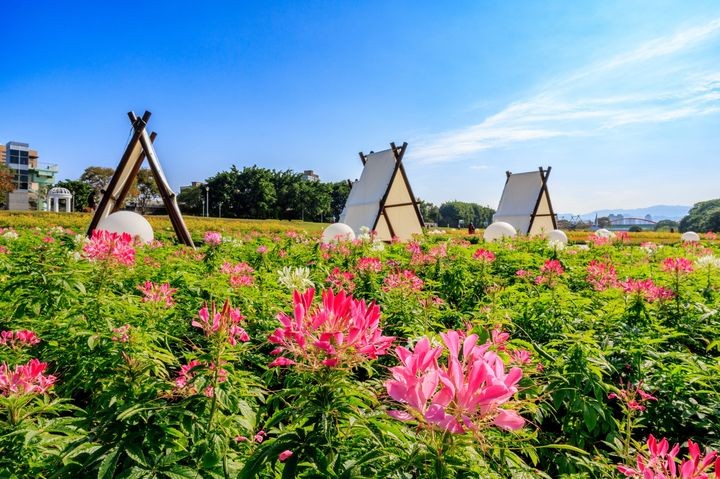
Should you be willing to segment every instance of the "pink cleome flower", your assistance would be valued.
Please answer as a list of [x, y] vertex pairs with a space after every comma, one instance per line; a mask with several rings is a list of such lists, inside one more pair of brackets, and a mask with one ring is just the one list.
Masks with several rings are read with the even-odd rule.
[[[416, 420], [422, 424], [457, 434], [480, 430], [489, 425], [512, 430], [521, 428], [525, 422], [514, 410], [501, 408], [518, 390], [517, 385], [522, 376], [522, 369], [515, 367], [506, 373], [505, 366], [499, 356], [491, 350], [492, 342], [477, 345], [478, 336], [474, 334], [467, 335], [457, 330], [441, 334], [444, 346], [432, 347], [428, 337], [421, 338], [412, 350], [402, 347], [396, 348], [396, 353], [402, 364], [391, 368], [393, 378], [385, 382], [386, 390], [392, 398], [405, 406], [405, 410], [392, 410], [388, 413], [396, 419], [404, 421]], [[448, 351], [447, 364], [440, 364], [439, 360], [445, 351]]]
[[555, 286], [557, 282], [557, 278], [561, 276], [564, 272], [564, 269], [560, 261], [552, 259], [554, 260], [546, 260], [540, 270], [540, 274], [535, 278], [535, 282], [537, 285], [546, 284], [551, 287]]
[[144, 296], [141, 302], [163, 303], [169, 307], [173, 306], [175, 303], [172, 296], [177, 290], [176, 288], [171, 288], [169, 283], [157, 284], [146, 280], [143, 285], [138, 285], [137, 289], [141, 291]]
[[[193, 359], [189, 363], [182, 365], [175, 382], [175, 392], [182, 394], [197, 394], [197, 389], [191, 384], [195, 379], [198, 372], [207, 371], [210, 375], [214, 375], [217, 369], [217, 381], [221, 383], [227, 380], [228, 373], [225, 369], [216, 367], [214, 363], [210, 363], [208, 367], [201, 361]], [[212, 385], [208, 385], [203, 389], [203, 394], [208, 397], [214, 397], [214, 389]]]
[[285, 450], [278, 454], [278, 459], [281, 463], [285, 461], [294, 455], [294, 453], [290, 450]]
[[618, 282], [618, 286], [628, 295], [634, 295], [638, 298], [644, 299], [649, 302], [664, 301], [674, 298], [674, 294], [671, 290], [656, 285], [651, 279], [639, 280], [629, 278], [625, 281]]
[[129, 266], [133, 265], [135, 258], [135, 249], [133, 245], [132, 237], [127, 233], [120, 234], [101, 230], [93, 230], [91, 237], [83, 248], [84, 255], [89, 259], [95, 261], [106, 261]]
[[27, 364], [17, 366], [12, 371], [7, 364], [3, 362], [0, 366], [0, 395], [7, 396], [41, 393], [45, 392], [56, 382], [56, 377], [52, 375], [45, 375], [43, 374], [47, 367], [47, 363], [41, 362], [37, 359], [31, 359]]
[[337, 291], [346, 291], [350, 293], [356, 288], [354, 281], [354, 273], [341, 271], [337, 266], [331, 272], [329, 276], [326, 278], [326, 282], [331, 285], [332, 288]]
[[564, 269], [561, 263], [557, 260], [554, 259], [550, 260], [546, 260], [541, 269], [541, 273], [548, 275], [561, 275], [564, 273]]
[[357, 264], [357, 268], [359, 271], [374, 272], [378, 272], [382, 271], [383, 264], [379, 258], [371, 257], [363, 257], [358, 260]]
[[661, 267], [663, 271], [678, 274], [691, 273], [694, 269], [692, 261], [686, 258], [680, 257], [678, 258], [666, 258], [662, 263]]
[[30, 346], [38, 344], [41, 341], [34, 331], [26, 330], [19, 330], [17, 331], [4, 331], [0, 332], [0, 344], [13, 348], [17, 348]]
[[405, 270], [401, 272], [388, 274], [384, 280], [383, 291], [387, 292], [392, 290], [411, 291], [418, 291], [422, 290], [424, 282], [410, 270]]
[[524, 269], [521, 269], [516, 271], [515, 275], [520, 278], [527, 278], [529, 277], [531, 273], [528, 271]]
[[202, 329], [208, 337], [216, 335], [226, 339], [231, 345], [235, 346], [237, 341], [246, 342], [250, 339], [247, 333], [239, 324], [245, 317], [241, 315], [239, 309], [232, 308], [229, 300], [226, 300], [221, 310], [217, 312], [215, 303], [213, 301], [209, 310], [206, 303], [199, 311], [198, 314], [199, 321], [194, 319], [191, 324], [195, 327]]
[[519, 365], [528, 364], [531, 362], [531, 355], [529, 351], [525, 350], [513, 350], [511, 353], [511, 357], [514, 363]]
[[204, 241], [206, 245], [211, 246], [219, 246], [222, 242], [222, 237], [221, 233], [212, 231], [207, 231], [204, 235]]
[[616, 286], [617, 282], [617, 272], [614, 266], [609, 263], [603, 263], [597, 260], [592, 260], [587, 267], [587, 282], [592, 285], [595, 291], [604, 291], [609, 288]]
[[131, 327], [128, 323], [124, 325], [113, 329], [113, 335], [112, 340], [117, 342], [124, 343], [128, 342], [131, 336], [129, 335]]
[[611, 393], [608, 395], [608, 399], [618, 399], [629, 409], [642, 412], [646, 409], [645, 402], [652, 401], [657, 401], [657, 398], [648, 393], [641, 388], [642, 384], [641, 383], [636, 386], [632, 386], [628, 384], [627, 388], [619, 390], [619, 393]]
[[610, 244], [611, 240], [609, 237], [601, 236], [599, 236], [594, 233], [593, 233], [588, 236], [587, 240], [595, 246], [602, 246]]
[[380, 310], [375, 303], [367, 304], [361, 300], [356, 300], [342, 290], [336, 293], [331, 290], [323, 291], [321, 304], [313, 305], [315, 290], [311, 288], [304, 293], [293, 292], [294, 311], [292, 316], [281, 312], [277, 317], [281, 324], [268, 338], [269, 342], [278, 346], [271, 354], [278, 355], [288, 351], [292, 359], [281, 356], [272, 362], [270, 366], [285, 366], [295, 364], [312, 369], [323, 367], [351, 367], [368, 360], [372, 360], [386, 354], [395, 337], [383, 336], [379, 326]]
[[[688, 448], [689, 458], [683, 458], [678, 466], [676, 458], [680, 450], [679, 444], [675, 444], [671, 449], [668, 441], [664, 437], [660, 442], [651, 434], [647, 441], [647, 454], [638, 454], [635, 467], [623, 465], [617, 465], [618, 470], [627, 477], [641, 479], [708, 479], [712, 477], [717, 477], [720, 472], [720, 461], [717, 451], [707, 451], [705, 455], [701, 454], [699, 445], [691, 440], [688, 441]], [[711, 469], [714, 469], [714, 475], [710, 477]]]
[[202, 365], [201, 361], [195, 360], [191, 360], [188, 364], [182, 365], [178, 376], [175, 381], [176, 388], [181, 389], [187, 387], [188, 383], [191, 382], [195, 375], [194, 369]]
[[473, 253], [473, 258], [487, 264], [492, 263], [496, 258], [495, 254], [488, 250], [486, 250], [481, 248], [477, 250]]
[[254, 283], [254, 278], [253, 274], [255, 271], [248, 263], [242, 262], [235, 264], [225, 261], [220, 268], [221, 273], [229, 275], [229, 279], [231, 287], [252, 286]]

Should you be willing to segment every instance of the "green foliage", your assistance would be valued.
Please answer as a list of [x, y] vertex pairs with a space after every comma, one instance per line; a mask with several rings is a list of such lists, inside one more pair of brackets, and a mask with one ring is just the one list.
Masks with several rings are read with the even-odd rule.
[[95, 194], [93, 187], [88, 183], [78, 180], [72, 180], [66, 179], [55, 184], [54, 187], [60, 187], [68, 189], [73, 195], [74, 211], [85, 211], [85, 209], [89, 207], [91, 196]]
[[338, 218], [345, 204], [350, 187], [347, 182], [329, 183], [306, 180], [302, 174], [289, 171], [277, 171], [255, 166], [239, 169], [233, 165], [229, 171], [220, 172], [206, 180], [205, 184], [187, 188], [178, 197], [181, 208], [184, 212], [200, 215], [209, 200], [209, 216], [221, 216], [229, 218], [282, 219], [286, 220], [331, 221]]
[[696, 203], [689, 212], [680, 222], [680, 231], [693, 231], [697, 232], [720, 231], [720, 199], [715, 199]]
[[[616, 463], [631, 464], [649, 433], [677, 443], [692, 439], [708, 447], [720, 448], [720, 347], [718, 343], [720, 270], [710, 265], [682, 274], [664, 271], [663, 260], [682, 256], [693, 260], [719, 250], [712, 240], [701, 245], [667, 245], [653, 252], [621, 243], [583, 248], [550, 249], [544, 241], [523, 239], [478, 246], [443, 235], [425, 237], [412, 245], [357, 242], [322, 246], [314, 236], [279, 229], [265, 234], [254, 231], [226, 235], [220, 246], [193, 249], [166, 244], [138, 245], [133, 267], [89, 260], [83, 252], [84, 240], [61, 227], [0, 230], [0, 331], [35, 330], [41, 343], [24, 347], [0, 344], [0, 363], [12, 368], [38, 357], [58, 380], [46, 393], [0, 396], [0, 477], [135, 477], [386, 478], [465, 477], [478, 478], [617, 477]], [[380, 304], [382, 334], [397, 336], [394, 344], [411, 347], [424, 334], [436, 341], [448, 329], [476, 332], [482, 343], [507, 330], [511, 338], [493, 348], [506, 364], [521, 367], [524, 374], [516, 398], [528, 423], [521, 431], [509, 432], [491, 426], [458, 436], [414, 422], [399, 422], [386, 413], [399, 406], [389, 398], [384, 383], [399, 360], [390, 354], [352, 368], [269, 368], [274, 347], [266, 338], [278, 327], [277, 313], [293, 314], [292, 292], [279, 282], [281, 267], [306, 268], [316, 289], [330, 288], [329, 275], [349, 272], [346, 285], [355, 297]], [[274, 175], [257, 168], [245, 172], [249, 181], [268, 181], [256, 214], [281, 215], [278, 204], [311, 197], [311, 187], [325, 193], [328, 206], [335, 201], [332, 187], [298, 181], [291, 171]], [[220, 334], [209, 334], [192, 324], [205, 304], [219, 307], [226, 299], [246, 317], [239, 322], [251, 339], [232, 345]], [[614, 265], [618, 279], [649, 279], [679, 295], [653, 302], [638, 294], [626, 294], [618, 281], [596, 290], [586, 270], [592, 259]], [[607, 395], [639, 387], [656, 397], [639, 410]], [[143, 301], [145, 281], [177, 288], [170, 303]], [[389, 287], [388, 276], [407, 271], [423, 281], [420, 287]], [[243, 172], [236, 170], [217, 178], [217, 193], [236, 186]], [[558, 260], [564, 271], [550, 282], [543, 280], [543, 267], [550, 258]], [[253, 268], [246, 283], [233, 278], [232, 267]], [[379, 270], [358, 268], [360, 258], [376, 257]], [[496, 256], [486, 263], [473, 256], [480, 246]]]
[[482, 226], [489, 225], [492, 221], [492, 215], [496, 212], [488, 207], [479, 205], [475, 203], [469, 203], [457, 201], [450, 201], [442, 204], [439, 208], [440, 219], [439, 226], [457, 227], [461, 219], [467, 226], [470, 222], [477, 226]]

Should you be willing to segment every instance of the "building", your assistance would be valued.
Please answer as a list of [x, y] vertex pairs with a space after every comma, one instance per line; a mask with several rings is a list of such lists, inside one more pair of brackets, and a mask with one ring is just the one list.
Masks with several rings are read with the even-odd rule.
[[315, 174], [313, 170], [305, 170], [302, 175], [302, 179], [306, 181], [318, 182], [321, 180], [320, 179], [319, 175]]
[[13, 181], [16, 189], [8, 195], [7, 210], [27, 210], [34, 209], [43, 210], [47, 209], [46, 193], [55, 181], [55, 177], [58, 171], [58, 166], [38, 162], [39, 156], [37, 151], [30, 149], [29, 144], [11, 141], [4, 145], [0, 145], [0, 161], [13, 171]]
[[182, 193], [185, 189], [195, 188], [199, 186], [204, 186], [205, 184], [204, 182], [194, 181], [192, 181], [190, 185], [188, 185], [180, 186], [179, 189], [178, 193]]

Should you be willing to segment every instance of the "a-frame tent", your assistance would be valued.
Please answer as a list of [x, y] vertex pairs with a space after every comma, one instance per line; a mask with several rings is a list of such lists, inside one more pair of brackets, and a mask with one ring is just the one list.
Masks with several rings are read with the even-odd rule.
[[547, 186], [547, 181], [552, 167], [544, 170], [541, 166], [538, 171], [519, 173], [506, 172], [507, 179], [498, 208], [493, 218], [495, 222], [501, 221], [511, 224], [518, 233], [533, 236], [549, 232], [557, 228], [556, 217], [552, 207]]
[[407, 142], [399, 148], [392, 142], [390, 149], [366, 154], [359, 154], [364, 167], [360, 179], [353, 184], [339, 221], [348, 225], [359, 235], [361, 227], [365, 226], [376, 232], [378, 239], [388, 242], [395, 237], [405, 242], [415, 234], [422, 234], [424, 225], [417, 201], [410, 186], [402, 161], [407, 148]]
[[157, 134], [153, 132], [149, 136], [146, 130], [147, 123], [151, 115], [150, 111], [146, 111], [140, 119], [133, 111], [128, 113], [133, 129], [133, 134], [119, 163], [96, 209], [87, 232], [88, 237], [96, 229], [100, 221], [112, 213], [121, 210], [128, 194], [145, 158], [147, 158], [153, 176], [179, 242], [189, 246], [194, 247], [190, 234], [185, 224], [176, 201], [176, 195], [170, 188], [153, 146]]

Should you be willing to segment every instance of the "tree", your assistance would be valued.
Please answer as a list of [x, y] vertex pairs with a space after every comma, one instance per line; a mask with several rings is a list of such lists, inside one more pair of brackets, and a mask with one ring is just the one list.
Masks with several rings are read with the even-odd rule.
[[472, 206], [468, 203], [457, 201], [450, 201], [442, 204], [439, 209], [441, 217], [441, 226], [459, 227], [461, 219], [466, 225], [474, 220], [474, 212]]
[[440, 217], [439, 226], [457, 227], [461, 219], [467, 226], [470, 222], [477, 226], [489, 225], [495, 212], [496, 211], [486, 206], [482, 206], [475, 203], [469, 203], [457, 201], [450, 201], [442, 204], [439, 209]]
[[330, 184], [330, 193], [331, 201], [329, 214], [333, 217], [335, 221], [339, 220], [341, 214], [344, 208], [351, 189], [350, 184], [346, 181], [341, 181]]
[[440, 217], [440, 211], [439, 207], [430, 202], [418, 199], [418, 206], [420, 210], [421, 215], [425, 223], [439, 223]]
[[65, 188], [73, 194], [74, 211], [85, 211], [89, 206], [89, 197], [94, 194], [93, 188], [89, 184], [79, 180], [74, 180], [66, 179], [55, 184], [53, 187], [60, 187]]
[[720, 199], [715, 199], [696, 203], [689, 212], [680, 222], [679, 227], [681, 232], [690, 231], [701, 232], [716, 231], [720, 231]]
[[672, 230], [674, 231], [678, 230], [679, 225], [677, 221], [669, 220], [661, 220], [656, 223], [654, 227], [654, 231], [668, 231]]
[[148, 203], [152, 200], [157, 198], [159, 194], [159, 190], [156, 183], [153, 175], [150, 169], [139, 169], [135, 182], [137, 194], [135, 197], [136, 203], [140, 210], [141, 214], [145, 215]]
[[475, 203], [470, 203], [472, 207], [474, 213], [474, 217], [473, 222], [475, 226], [480, 226], [485, 227], [492, 223], [492, 219], [494, 214], [495, 214], [495, 210], [489, 207], [480, 205]]
[[95, 166], [89, 166], [84, 171], [80, 177], [79, 180], [90, 185], [96, 193], [99, 193], [105, 189], [111, 178], [114, 172], [114, 168]]
[[14, 179], [14, 175], [11, 169], [4, 164], [0, 164], [0, 203], [4, 208], [7, 195], [15, 189]]
[[178, 194], [177, 199], [178, 205], [182, 213], [200, 216], [203, 214], [204, 189], [202, 185], [185, 188]]

